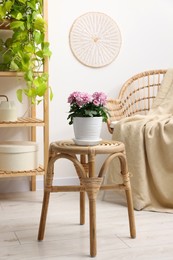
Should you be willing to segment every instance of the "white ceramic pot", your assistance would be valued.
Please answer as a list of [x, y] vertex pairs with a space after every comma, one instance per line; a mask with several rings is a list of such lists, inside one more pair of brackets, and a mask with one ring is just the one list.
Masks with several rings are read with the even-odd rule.
[[16, 107], [14, 101], [8, 101], [8, 97], [4, 95], [0, 95], [0, 97], [5, 97], [6, 99], [6, 101], [1, 101], [0, 104], [0, 121], [16, 121], [17, 119], [17, 114]]
[[75, 136], [74, 142], [79, 145], [94, 145], [98, 144], [101, 140], [100, 136], [101, 132], [102, 124], [102, 117], [75, 117], [73, 121], [74, 134]]

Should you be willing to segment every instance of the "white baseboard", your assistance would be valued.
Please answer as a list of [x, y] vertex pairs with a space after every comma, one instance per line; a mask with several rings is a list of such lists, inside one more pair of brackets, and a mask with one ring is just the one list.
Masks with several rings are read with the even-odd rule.
[[[15, 178], [4, 178], [0, 179], [0, 193], [4, 193], [19, 192], [23, 192], [30, 191], [30, 181], [28, 177], [19, 177]], [[78, 177], [68, 177], [64, 178], [58, 178], [54, 179], [54, 185], [77, 185], [79, 184], [79, 180]], [[36, 190], [43, 190], [43, 178], [39, 179], [36, 179]]]
[[14, 177], [10, 178], [4, 178], [0, 179], [0, 193], [4, 193], [19, 192], [25, 192], [30, 190], [30, 182], [28, 177], [19, 177], [15, 178]]

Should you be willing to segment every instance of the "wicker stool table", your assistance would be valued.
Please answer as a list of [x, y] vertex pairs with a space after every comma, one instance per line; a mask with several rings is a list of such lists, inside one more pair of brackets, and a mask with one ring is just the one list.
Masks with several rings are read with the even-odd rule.
[[[44, 236], [47, 215], [50, 193], [53, 192], [80, 192], [80, 224], [85, 224], [85, 192], [87, 193], [89, 201], [89, 209], [90, 231], [90, 254], [93, 258], [97, 253], [96, 238], [96, 200], [97, 194], [99, 190], [121, 189], [125, 190], [127, 200], [128, 214], [129, 218], [130, 234], [132, 238], [136, 237], [135, 223], [131, 190], [128, 170], [125, 153], [125, 149], [124, 144], [116, 141], [101, 141], [99, 145], [91, 146], [80, 146], [76, 145], [73, 141], [58, 141], [50, 144], [49, 154], [49, 158], [45, 183], [44, 195], [38, 235], [38, 239], [39, 241], [43, 240]], [[71, 161], [74, 165], [78, 176], [80, 181], [80, 185], [64, 186], [53, 186], [54, 166], [55, 161], [62, 158], [65, 158]], [[120, 163], [123, 184], [106, 185], [102, 184], [103, 180], [110, 162], [116, 157], [119, 159]], [[100, 154], [106, 154], [108, 155], [103, 164], [98, 174], [96, 174], [95, 169], [95, 163], [96, 155]]]

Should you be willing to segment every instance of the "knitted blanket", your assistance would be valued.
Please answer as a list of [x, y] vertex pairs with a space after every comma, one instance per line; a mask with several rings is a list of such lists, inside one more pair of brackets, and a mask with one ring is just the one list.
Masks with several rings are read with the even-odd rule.
[[[169, 69], [165, 75], [160, 88], [150, 111], [147, 116], [138, 115], [120, 120], [115, 126], [112, 138], [114, 140], [122, 141], [125, 145], [129, 171], [132, 175], [131, 180], [134, 208], [138, 210], [147, 210], [167, 212], [173, 212], [173, 69]], [[115, 159], [111, 164], [109, 170], [107, 180], [108, 183], [115, 183], [120, 182], [121, 178], [118, 162]], [[114, 192], [111, 193], [114, 197]]]

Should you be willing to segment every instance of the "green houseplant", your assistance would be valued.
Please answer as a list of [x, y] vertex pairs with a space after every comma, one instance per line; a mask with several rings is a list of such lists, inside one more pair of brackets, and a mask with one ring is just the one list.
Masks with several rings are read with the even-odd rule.
[[[24, 73], [24, 78], [26, 82], [26, 88], [18, 89], [17, 92], [17, 97], [20, 102], [22, 102], [23, 94], [30, 98], [32, 103], [39, 103], [43, 98], [48, 86], [48, 74], [41, 71], [45, 58], [49, 58], [51, 56], [51, 52], [49, 48], [49, 43], [45, 41], [45, 32], [46, 24], [43, 17], [43, 0], [0, 0], [0, 21], [5, 23], [9, 22], [10, 26], [10, 30], [12, 30], [12, 36], [6, 39], [7, 40], [0, 39], [0, 55], [1, 59], [0, 64], [0, 71], [19, 71]], [[50, 98], [52, 98], [52, 93], [50, 90]]]

